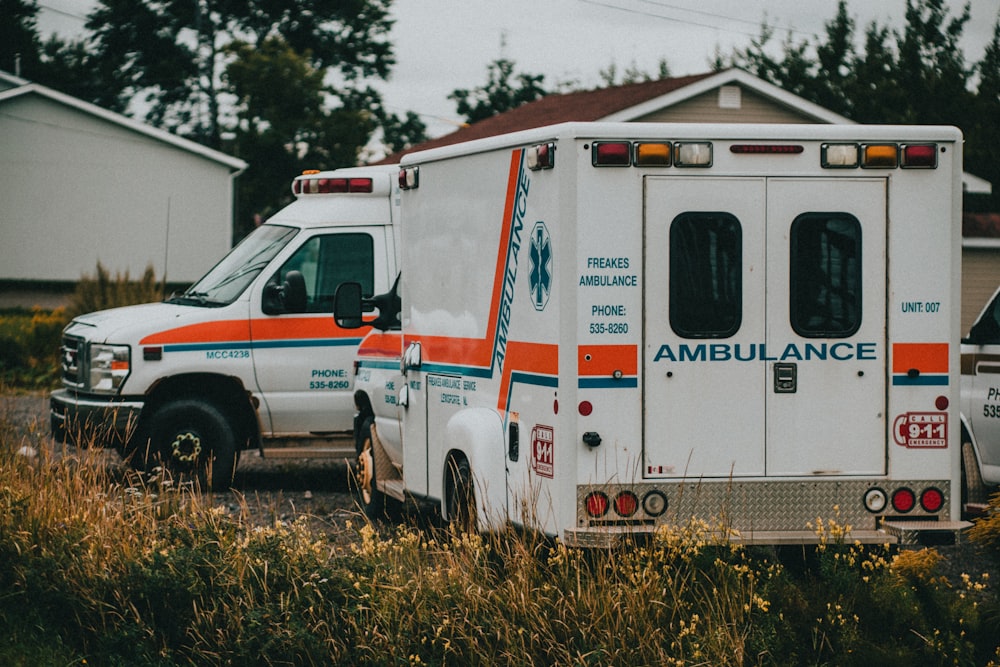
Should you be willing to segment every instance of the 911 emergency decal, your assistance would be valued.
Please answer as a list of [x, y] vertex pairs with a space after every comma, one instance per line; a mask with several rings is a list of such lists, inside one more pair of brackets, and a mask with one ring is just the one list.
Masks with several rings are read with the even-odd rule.
[[893, 438], [897, 445], [909, 448], [947, 448], [947, 412], [909, 412], [897, 416], [893, 424]]
[[537, 425], [532, 429], [531, 464], [531, 468], [537, 475], [552, 479], [554, 475], [554, 430], [552, 426]]

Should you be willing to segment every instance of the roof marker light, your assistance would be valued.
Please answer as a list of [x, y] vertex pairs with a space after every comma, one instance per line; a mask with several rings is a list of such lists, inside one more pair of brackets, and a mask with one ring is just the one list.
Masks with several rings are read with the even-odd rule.
[[730, 146], [730, 152], [736, 154], [799, 154], [803, 152], [805, 148], [801, 145], [781, 144], [734, 144]]
[[919, 168], [932, 169], [937, 167], [937, 144], [913, 144], [902, 146], [900, 167], [905, 168]]
[[527, 149], [527, 165], [530, 170], [552, 169], [554, 165], [555, 143], [551, 142], [543, 144], [536, 145]]
[[893, 168], [897, 167], [898, 161], [898, 148], [896, 144], [864, 144], [861, 146], [862, 152], [862, 159], [861, 164], [862, 168]]
[[592, 145], [592, 162], [593, 166], [630, 166], [631, 162], [631, 146], [629, 142], [594, 142]]
[[670, 166], [671, 162], [671, 147], [669, 143], [637, 142], [634, 147], [634, 161], [636, 166], [641, 167], [664, 166]]
[[401, 168], [398, 175], [398, 183], [400, 188], [404, 190], [414, 189], [419, 187], [419, 167]]
[[713, 148], [711, 143], [707, 142], [678, 142], [674, 144], [675, 166], [680, 167], [708, 167], [712, 166], [713, 156]]
[[859, 148], [857, 144], [853, 143], [846, 144], [821, 144], [821, 166], [824, 168], [857, 168], [859, 165]]

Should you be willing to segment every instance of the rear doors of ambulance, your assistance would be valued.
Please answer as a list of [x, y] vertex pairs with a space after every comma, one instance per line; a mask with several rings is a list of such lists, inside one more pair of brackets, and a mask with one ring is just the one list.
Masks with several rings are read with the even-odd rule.
[[883, 474], [885, 469], [886, 181], [877, 178], [647, 177], [644, 198], [644, 469], [647, 478], [852, 475]]

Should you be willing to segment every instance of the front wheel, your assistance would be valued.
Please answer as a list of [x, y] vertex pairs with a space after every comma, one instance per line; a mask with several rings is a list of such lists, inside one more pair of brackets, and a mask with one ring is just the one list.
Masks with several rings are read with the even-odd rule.
[[135, 453], [139, 464], [148, 468], [152, 465], [162, 465], [183, 481], [194, 481], [205, 487], [224, 491], [231, 486], [235, 471], [237, 456], [236, 440], [231, 425], [222, 411], [214, 405], [198, 399], [179, 399], [165, 404], [156, 410], [149, 423], [148, 433], [149, 437], [146, 446]]

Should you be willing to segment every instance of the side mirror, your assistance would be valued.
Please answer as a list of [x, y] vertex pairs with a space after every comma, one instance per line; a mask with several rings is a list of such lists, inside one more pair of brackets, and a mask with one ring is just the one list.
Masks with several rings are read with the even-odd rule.
[[282, 300], [285, 311], [291, 313], [303, 313], [307, 310], [308, 298], [306, 290], [305, 280], [303, 274], [297, 270], [289, 271], [282, 286]]
[[264, 290], [263, 310], [266, 314], [273, 315], [287, 313], [303, 313], [307, 311], [308, 301], [304, 277], [301, 272], [293, 270], [287, 273], [283, 282], [279, 285], [270, 280]]
[[333, 312], [335, 321], [339, 327], [349, 329], [360, 328], [363, 324], [362, 314], [363, 306], [362, 285], [357, 282], [347, 282], [339, 284], [335, 291]]

